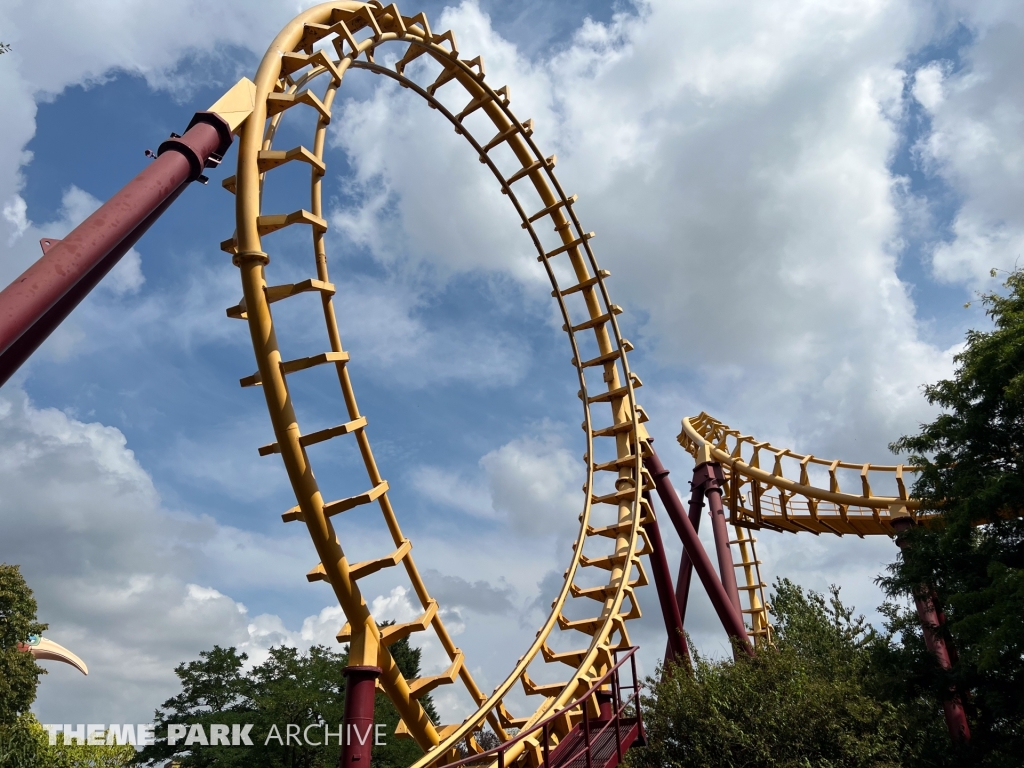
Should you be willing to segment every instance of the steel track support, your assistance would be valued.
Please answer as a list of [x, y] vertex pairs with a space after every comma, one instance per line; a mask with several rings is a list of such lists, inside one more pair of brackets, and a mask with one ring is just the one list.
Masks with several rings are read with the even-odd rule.
[[724, 587], [737, 613], [742, 611], [729, 541], [729, 536], [722, 501], [722, 489], [724, 485], [724, 474], [719, 462], [709, 462], [695, 467], [693, 484], [700, 486], [708, 500], [709, 512], [712, 522], [721, 579]]
[[[950, 671], [957, 652], [939, 630], [946, 621], [937, 608], [934, 592], [928, 585], [920, 585], [914, 592], [914, 599], [926, 647], [935, 658], [942, 670]], [[970, 730], [960, 693], [951, 688], [943, 702], [944, 718], [953, 743], [965, 745], [969, 743], [971, 737]], [[892, 526], [897, 531], [896, 544], [905, 555], [910, 549], [910, 542], [905, 535], [914, 525], [913, 519], [906, 512], [902, 515], [893, 514]]]
[[652, 567], [652, 571], [665, 624], [668, 641], [665, 657], [665, 662], [683, 663], [690, 664], [690, 657], [683, 629], [683, 623], [675, 593], [672, 586], [671, 574], [658, 523], [653, 514], [653, 506], [649, 492], [644, 491], [644, 496], [647, 501], [652, 513], [645, 527], [652, 549], [649, 556]]
[[182, 137], [175, 134], [160, 145], [155, 160], [63, 239], [45, 238], [41, 241], [44, 255], [0, 293], [0, 387], [4, 384], [148, 229], [191, 182], [201, 178], [204, 169], [217, 166], [232, 142], [232, 133], [252, 110], [251, 83], [243, 78], [207, 111], [197, 112]]
[[[665, 468], [653, 447], [650, 445], [650, 454], [644, 458], [644, 464], [654, 479], [657, 492], [673, 523], [688, 555], [727, 633], [752, 657], [754, 651], [748, 640], [742, 615], [732, 602], [700, 541], [696, 531], [690, 520], [683, 512], [682, 505]], [[694, 469], [694, 483], [691, 498], [691, 511], [695, 504], [703, 505], [704, 486], [699, 484], [701, 467], [712, 462], [703, 462]]]
[[374, 666], [353, 666], [345, 667], [344, 673], [346, 680], [344, 719], [342, 731], [342, 744], [338, 768], [369, 768], [375, 736], [374, 729], [374, 716], [376, 681], [382, 673], [381, 668]]

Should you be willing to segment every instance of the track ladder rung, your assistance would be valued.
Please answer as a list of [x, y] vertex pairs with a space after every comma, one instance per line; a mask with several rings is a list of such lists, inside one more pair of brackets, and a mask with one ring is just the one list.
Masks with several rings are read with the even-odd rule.
[[[628, 394], [628, 387], [624, 384], [623, 386], [588, 397], [588, 404], [610, 401], [619, 398], [625, 398]], [[634, 391], [643, 386], [642, 382], [636, 374], [631, 371], [630, 377]]]
[[584, 361], [580, 364], [576, 358], [572, 358], [570, 362], [575, 366], [586, 368], [609, 363], [614, 361], [621, 357], [624, 352], [632, 351], [633, 347], [631, 343], [624, 339], [622, 347], [601, 355], [589, 360]]
[[[388, 481], [384, 480], [368, 492], [324, 505], [323, 510], [326, 517], [330, 517], [358, 506], [370, 503], [387, 491], [389, 487]], [[300, 509], [297, 505], [281, 515], [284, 522], [301, 521], [305, 519]]]
[[600, 536], [615, 539], [632, 528], [632, 522], [627, 521], [625, 522], [620, 522], [598, 528], [588, 526], [586, 535], [591, 536]]
[[396, 566], [411, 550], [411, 540], [405, 539], [399, 547], [389, 555], [372, 560], [359, 562], [349, 567], [350, 578], [356, 580], [377, 572], [384, 568]]
[[[562, 199], [542, 209], [528, 218], [527, 223], [531, 223], [555, 211], [564, 206], [568, 207], [578, 200], [578, 195], [574, 194], [566, 198]], [[526, 230], [527, 224], [525, 223], [520, 226]]]
[[[632, 430], [633, 426], [632, 421], [625, 421], [620, 423], [611, 425], [611, 426], [596, 430], [592, 432], [593, 437], [608, 437]], [[585, 423], [582, 427], [586, 428]]]
[[297, 93], [270, 93], [267, 98], [267, 117], [271, 117], [297, 104], [305, 104], [312, 107], [319, 113], [324, 124], [329, 124], [332, 116], [321, 100], [312, 92], [308, 90], [304, 90]]
[[[573, 333], [584, 330], [606, 323], [615, 315], [622, 314], [623, 310], [620, 306], [612, 304], [609, 312], [598, 317], [590, 319], [570, 328]], [[570, 329], [563, 325], [563, 330], [568, 332]]]
[[[264, 292], [268, 303], [273, 303], [292, 296], [307, 292], [318, 291], [327, 295], [334, 295], [336, 289], [333, 284], [315, 279], [308, 279], [299, 283], [270, 286], [265, 287]], [[236, 319], [247, 319], [245, 299], [243, 298], [236, 306], [230, 307], [226, 311], [228, 317]]]
[[556, 683], [540, 684], [533, 682], [525, 672], [521, 679], [525, 693], [529, 696], [538, 695], [549, 697], [555, 696], [563, 690], [568, 684], [568, 682], [560, 682]]
[[636, 492], [636, 488], [628, 488], [616, 491], [612, 493], [601, 496], [592, 496], [592, 504], [600, 504], [605, 503], [617, 505], [627, 500], [632, 500], [635, 496]]
[[563, 663], [575, 669], [582, 663], [587, 653], [587, 649], [578, 650], [563, 652], [553, 652], [545, 643], [541, 649], [544, 660], [549, 663], [554, 663], [558, 662]]
[[567, 619], [560, 613], [556, 621], [562, 630], [576, 630], [586, 634], [591, 635], [606, 621], [601, 616], [586, 619], [572, 620]]
[[558, 295], [566, 296], [597, 284], [602, 280], [611, 276], [611, 271], [604, 269], [600, 269], [596, 276], [591, 277], [566, 289], [558, 291], [552, 291], [551, 294], [554, 297]]
[[285, 52], [281, 58], [281, 75], [289, 75], [310, 65], [322, 66], [330, 73], [335, 83], [341, 83], [342, 76], [337, 67], [324, 50], [318, 50], [311, 54], [292, 52]]
[[327, 352], [305, 358], [301, 358], [289, 361], [281, 361], [280, 366], [282, 374], [290, 374], [328, 363], [349, 362], [349, 353], [341, 351], [339, 352]]
[[630, 556], [626, 554], [613, 554], [592, 559], [584, 555], [580, 555], [580, 564], [585, 567], [597, 567], [606, 570], [611, 570], [615, 567], [623, 565]]
[[544, 160], [537, 160], [521, 169], [510, 177], [504, 180], [504, 184], [506, 188], [517, 181], [538, 170], [545, 168], [554, 168], [557, 161], [556, 155], [552, 155]]
[[521, 132], [518, 126], [514, 124], [503, 130], [498, 132], [489, 142], [482, 147], [482, 151], [486, 153], [508, 139], [520, 132], [527, 137], [531, 136], [533, 132], [533, 123], [532, 119], [528, 119], [522, 125], [523, 130]]
[[580, 246], [590, 239], [595, 237], [595, 232], [588, 232], [583, 234], [580, 238], [576, 239], [569, 243], [537, 257], [537, 261], [541, 262]]
[[299, 146], [288, 150], [263, 150], [258, 153], [258, 167], [261, 173], [271, 170], [291, 161], [296, 160], [309, 164], [317, 175], [322, 176], [326, 173], [326, 167], [323, 161], [317, 158], [315, 154], [303, 146]]
[[[357, 419], [340, 425], [301, 436], [299, 440], [301, 446], [305, 447], [325, 441], [334, 437], [346, 434], [365, 427], [367, 423], [366, 417], [361, 417]], [[260, 456], [265, 456], [280, 452], [279, 442], [261, 446], [258, 450]]]
[[451, 665], [443, 674], [415, 679], [409, 682], [410, 698], [418, 699], [428, 694], [440, 685], [451, 684], [455, 682], [464, 662], [464, 652], [458, 649]]
[[259, 234], [263, 236], [295, 224], [310, 224], [316, 232], [326, 232], [328, 228], [326, 220], [303, 209], [287, 214], [273, 214], [257, 217], [257, 226]]
[[617, 471], [625, 466], [635, 466], [636, 462], [636, 457], [633, 455], [619, 458], [610, 461], [595, 465], [594, 466], [594, 471]]

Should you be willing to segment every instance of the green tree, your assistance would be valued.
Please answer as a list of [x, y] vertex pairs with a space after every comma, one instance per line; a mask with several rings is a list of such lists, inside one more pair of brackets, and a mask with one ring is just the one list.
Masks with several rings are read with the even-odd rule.
[[[963, 764], [1019, 766], [1024, 752], [1024, 524], [1020, 517], [1024, 503], [1024, 271], [1014, 270], [1005, 282], [1006, 294], [988, 293], [980, 296], [994, 328], [968, 332], [964, 349], [955, 357], [954, 377], [923, 388], [928, 401], [944, 411], [916, 435], [902, 437], [890, 446], [895, 452], [906, 453], [923, 469], [912, 490], [923, 509], [938, 514], [934, 525], [918, 526], [906, 535], [910, 543], [880, 582], [890, 598], [887, 642], [878, 649], [878, 666], [886, 673], [893, 695], [928, 701], [934, 717], [939, 717], [939, 703], [952, 685], [963, 693], [972, 733], [971, 750], [957, 758]], [[958, 656], [950, 673], [944, 673], [925, 649], [915, 612], [905, 607], [909, 596], [922, 584], [932, 587], [948, 621], [938, 630], [951, 640]]]
[[15, 728], [8, 732], [9, 739], [0, 742], [0, 768], [126, 768], [134, 763], [136, 755], [136, 749], [129, 745], [100, 745], [64, 744], [62, 733], [55, 734], [55, 744], [50, 744], [49, 735], [30, 712], [21, 716]]
[[806, 593], [788, 580], [779, 580], [771, 600], [777, 625], [775, 647], [762, 649], [754, 659], [709, 660], [694, 652], [694, 669], [674, 665], [659, 671], [658, 679], [648, 681], [653, 693], [644, 699], [644, 716], [650, 744], [628, 753], [631, 768], [737, 767], [828, 768], [902, 766], [913, 762], [926, 734], [912, 734], [904, 723], [900, 708], [870, 693], [870, 655], [867, 648], [874, 635], [841, 601], [835, 587], [829, 599], [813, 592]]
[[[318, 768], [337, 765], [339, 750], [336, 734], [344, 718], [344, 670], [348, 661], [347, 652], [338, 653], [321, 646], [313, 646], [306, 655], [288, 647], [272, 648], [266, 661], [245, 672], [246, 654], [215, 646], [212, 650], [201, 652], [200, 659], [179, 665], [174, 671], [181, 682], [182, 692], [166, 701], [156, 713], [157, 743], [141, 751], [138, 762], [174, 758], [184, 768], [244, 766], [254, 768]], [[375, 721], [387, 725], [385, 745], [373, 748], [373, 768], [404, 767], [423, 754], [415, 742], [393, 738], [400, 717], [386, 696], [376, 695]], [[167, 726], [173, 724], [203, 724], [208, 736], [210, 724], [240, 725], [251, 724], [252, 746], [167, 745]], [[275, 738], [267, 740], [273, 725], [287, 743], [285, 726], [289, 723], [303, 725], [325, 722], [331, 726], [332, 743], [319, 746], [283, 744]], [[404, 639], [390, 648], [406, 679], [419, 677], [420, 651]], [[436, 713], [428, 696], [422, 702], [436, 723]], [[312, 740], [323, 740], [323, 729], [310, 731]]]
[[14, 724], [23, 713], [27, 712], [35, 699], [39, 676], [45, 673], [31, 655], [19, 649], [19, 645], [27, 643], [30, 636], [41, 634], [47, 626], [36, 621], [37, 604], [17, 565], [0, 564], [0, 727]]

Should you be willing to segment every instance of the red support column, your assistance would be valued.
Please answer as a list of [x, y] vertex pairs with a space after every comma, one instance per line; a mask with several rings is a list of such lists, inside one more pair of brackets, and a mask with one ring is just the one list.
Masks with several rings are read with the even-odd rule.
[[[698, 574], [727, 633], [738, 641], [748, 655], [753, 655], [753, 649], [749, 643], [741, 614], [734, 607], [692, 525], [683, 512], [681, 503], [662, 463], [651, 445], [650, 454], [644, 461], [654, 480], [660, 498], [674, 524], [693, 565]], [[699, 465], [694, 471], [694, 493], [702, 479]], [[703, 493], [703, 484], [699, 489]]]
[[672, 586], [671, 575], [658, 522], [653, 516], [653, 505], [648, 491], [643, 494], [651, 507], [652, 516], [645, 526], [652, 549], [650, 556], [650, 562], [668, 637], [668, 644], [665, 656], [665, 662], [690, 663], [688, 648], [683, 631], [683, 625], [677, 601]]
[[[942, 669], [948, 671], [952, 669], [952, 659], [957, 654], [938, 630], [945, 621], [936, 607], [933, 591], [926, 585], [921, 585], [914, 593], [915, 604], [919, 618], [926, 647], [935, 658]], [[971, 733], [960, 695], [952, 688], [943, 702], [944, 718], [952, 740], [958, 744], [970, 743]], [[902, 551], [909, 550], [910, 543], [903, 534], [914, 526], [913, 519], [908, 515], [893, 518], [892, 525], [897, 533], [896, 543]]]
[[157, 158], [102, 206], [62, 240], [53, 240], [40, 259], [0, 293], [0, 386], [4, 383], [130, 248], [188, 184], [198, 178], [206, 166], [217, 164], [232, 141], [229, 125], [213, 111], [196, 113], [184, 136], [172, 138], [160, 146]]
[[722, 488], [724, 484], [724, 476], [720, 465], [716, 462], [704, 464], [694, 470], [696, 483], [698, 471], [702, 472], [704, 492], [707, 497], [712, 522], [721, 579], [726, 592], [736, 611], [742, 616], [742, 611], [729, 542], [729, 538], [722, 501]]
[[344, 671], [346, 678], [345, 705], [341, 753], [339, 761], [339, 768], [369, 768], [375, 735], [374, 722], [375, 684], [382, 671], [378, 666], [348, 666]]

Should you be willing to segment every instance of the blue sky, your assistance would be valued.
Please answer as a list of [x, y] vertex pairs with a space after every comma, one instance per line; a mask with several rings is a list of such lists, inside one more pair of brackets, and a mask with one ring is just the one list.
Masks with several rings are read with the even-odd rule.
[[[681, 417], [706, 410], [750, 434], [817, 455], [888, 462], [886, 444], [931, 415], [918, 387], [948, 374], [965, 329], [985, 322], [971, 296], [994, 285], [988, 270], [1013, 267], [1024, 235], [1020, 165], [1022, 13], [1013, 4], [900, 2], [735, 4], [653, 0], [643, 3], [422, 3], [434, 27], [455, 29], [463, 52], [484, 54], [492, 84], [510, 83], [517, 115], [535, 118], [540, 147], [558, 154], [561, 183], [581, 196], [577, 207], [619, 305], [657, 446], [682, 487], [691, 463], [674, 442]], [[316, 558], [304, 532], [281, 525], [279, 514], [294, 503], [278, 457], [259, 458], [256, 447], [273, 440], [260, 391], [236, 385], [255, 369], [246, 326], [223, 315], [240, 296], [237, 272], [217, 246], [233, 229], [233, 199], [218, 186], [235, 161], [233, 150], [207, 186], [188, 191], [0, 395], [0, 561], [21, 563], [54, 639], [74, 649], [93, 669], [89, 679], [58, 667], [42, 682], [37, 711], [45, 722], [140, 722], [174, 690], [172, 667], [215, 643], [241, 645], [257, 658], [269, 644], [327, 642], [343, 623], [325, 586], [304, 581]], [[371, 441], [407, 533], [483, 688], [498, 682], [534, 631], [563, 562], [579, 508], [583, 445], [575, 377], [544, 281], [511, 209], [467, 146], [426, 106], [363, 73], [353, 72], [336, 101], [328, 148], [329, 252], [341, 330]], [[245, 3], [110, 6], [104, 23], [69, 3], [48, 11], [21, 1], [1, 9], [0, 95], [9, 106], [0, 146], [0, 280], [7, 283], [38, 256], [37, 238], [62, 234], [149, 162], [143, 155], [254, 68], [272, 36], [298, 9], [273, 0]], [[871, 617], [881, 598], [871, 580], [895, 556], [891, 542], [783, 537], [760, 535], [766, 577], [789, 576], [815, 589], [836, 583]], [[322, 486], [337, 497], [360, 490], [366, 479], [351, 446], [338, 442], [312, 454]], [[343, 421], [337, 390], [313, 373], [297, 387], [302, 422], [314, 429]], [[272, 268], [281, 283], [312, 274], [304, 231], [273, 236]], [[281, 309], [281, 339], [296, 357], [321, 351], [323, 342], [296, 311]], [[647, 594], [635, 632], [650, 671], [663, 645], [655, 595]], [[695, 596], [688, 626], [703, 649], [720, 653], [725, 640], [705, 600]], [[382, 578], [366, 589], [379, 612], [402, 620], [411, 609], [400, 588]], [[268, 198], [289, 210], [302, 206], [303, 180], [283, 173]], [[344, 519], [342, 533], [369, 547], [382, 533], [374, 516]], [[441, 707], [455, 717], [464, 705], [441, 695]], [[428, 642], [427, 664], [441, 661]]]

